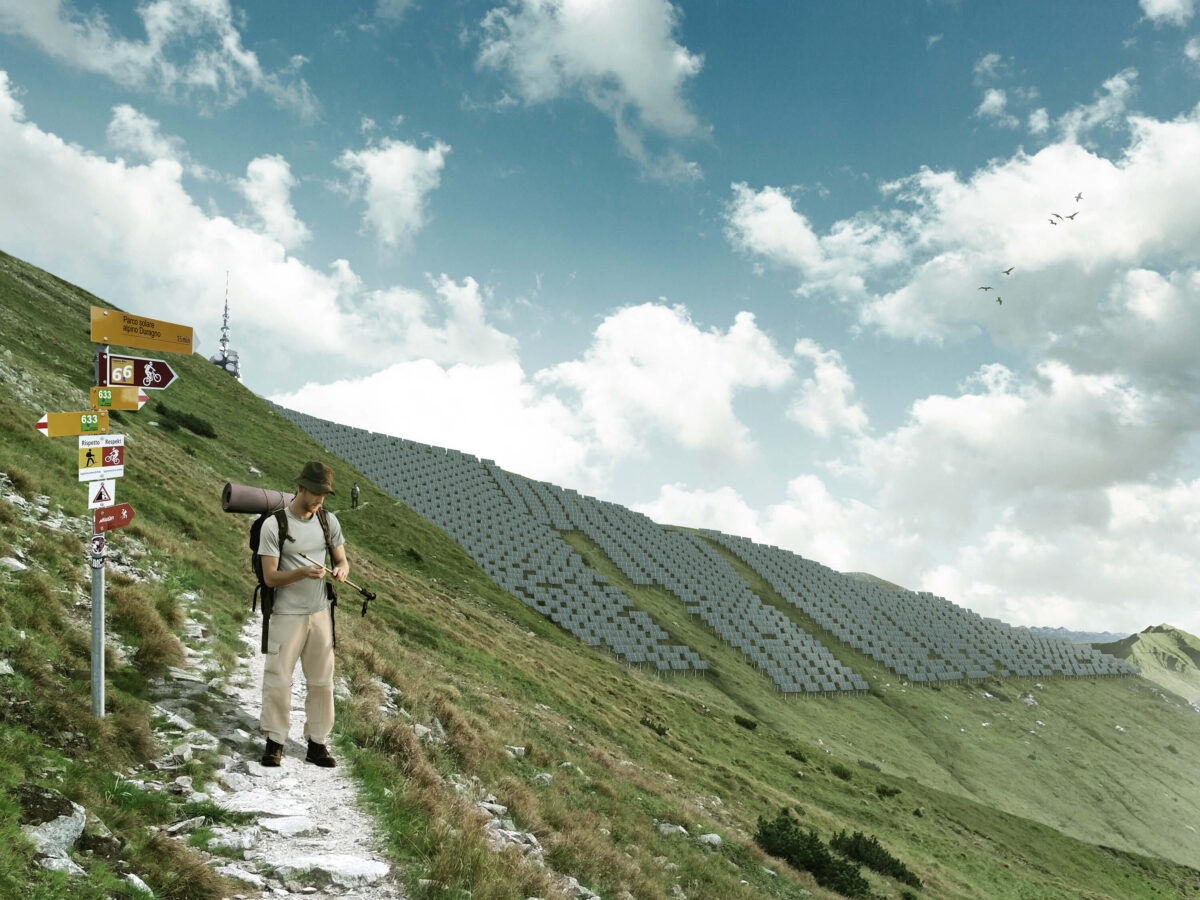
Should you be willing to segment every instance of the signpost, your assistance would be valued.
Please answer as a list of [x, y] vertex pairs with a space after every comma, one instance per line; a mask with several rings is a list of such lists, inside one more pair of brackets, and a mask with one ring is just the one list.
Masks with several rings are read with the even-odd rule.
[[97, 375], [99, 387], [115, 388], [128, 386], [142, 390], [165, 390], [178, 376], [165, 360], [112, 354], [101, 350], [98, 355], [99, 362]]
[[103, 436], [79, 436], [79, 481], [93, 481], [123, 477], [125, 457], [124, 435], [105, 435]]
[[111, 506], [115, 504], [115, 480], [99, 480], [88, 483], [87, 489], [88, 509], [97, 509]]
[[127, 502], [110, 507], [96, 510], [94, 514], [94, 534], [100, 535], [107, 531], [124, 527], [132, 522], [135, 514], [133, 509]]
[[193, 328], [160, 320], [130, 315], [117, 310], [109, 310], [93, 306], [91, 310], [91, 342], [99, 344], [113, 344], [157, 351], [191, 354], [193, 349]]
[[46, 413], [34, 426], [44, 435], [50, 437], [68, 436], [88, 434], [106, 434], [109, 430], [109, 418], [107, 410], [90, 410], [90, 411], [55, 413]]
[[93, 409], [112, 409], [126, 411], [137, 411], [150, 399], [138, 386], [104, 386], [91, 388], [91, 405]]

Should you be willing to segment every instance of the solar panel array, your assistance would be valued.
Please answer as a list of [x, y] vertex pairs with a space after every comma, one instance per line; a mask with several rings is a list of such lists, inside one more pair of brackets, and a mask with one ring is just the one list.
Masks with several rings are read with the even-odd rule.
[[468, 454], [336, 424], [277, 406], [281, 414], [371, 478], [374, 483], [450, 534], [497, 584], [592, 647], [604, 647], [628, 663], [649, 665], [661, 672], [706, 670], [707, 664], [694, 649], [676, 643], [647, 613], [634, 607], [628, 596], [587, 565], [560, 533], [578, 530], [599, 546], [633, 585], [660, 585], [692, 615], [741, 653], [785, 694], [863, 692], [869, 685], [793, 619], [756, 595], [709, 541], [723, 545], [766, 580], [782, 598], [834, 636], [912, 682], [925, 683], [998, 676], [1115, 675], [1135, 672], [1126, 663], [1087, 647], [1043, 636], [974, 614], [932, 594], [890, 589], [842, 574], [790, 552], [710, 530], [703, 534], [664, 526], [626, 508], [515, 474]]
[[931, 593], [895, 589], [843, 574], [782, 548], [757, 544], [745, 538], [706, 530], [705, 535], [732, 551], [770, 584], [779, 595], [841, 640], [912, 682], [924, 683], [1016, 675], [1029, 677], [1129, 675], [1136, 671], [1125, 662], [1089, 647], [1047, 637], [978, 615]]

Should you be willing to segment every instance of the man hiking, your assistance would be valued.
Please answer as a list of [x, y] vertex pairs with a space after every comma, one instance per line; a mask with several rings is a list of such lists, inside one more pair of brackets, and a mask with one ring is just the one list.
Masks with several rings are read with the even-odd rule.
[[360, 494], [358, 483], [354, 483], [351, 490], [351, 494], [352, 508], [358, 508], [359, 492]]
[[327, 546], [332, 557], [332, 578], [343, 583], [350, 572], [341, 529], [335, 514], [321, 508], [326, 495], [333, 495], [333, 470], [325, 464], [315, 461], [306, 463], [296, 480], [297, 493], [285, 511], [286, 539], [280, 545], [280, 521], [269, 515], [262, 524], [259, 547], [264, 583], [274, 590], [274, 603], [268, 624], [260, 728], [267, 740], [261, 764], [278, 767], [289, 732], [292, 677], [298, 659], [306, 680], [304, 737], [307, 741], [306, 761], [327, 768], [337, 764], [325, 745], [334, 721], [333, 672], [333, 617], [328, 595], [333, 589], [323, 581], [330, 560], [325, 559]]

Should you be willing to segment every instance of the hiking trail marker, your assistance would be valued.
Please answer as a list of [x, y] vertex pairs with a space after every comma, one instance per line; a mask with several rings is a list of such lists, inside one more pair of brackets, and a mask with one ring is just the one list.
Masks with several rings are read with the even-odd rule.
[[110, 409], [126, 411], [137, 411], [149, 400], [149, 396], [138, 386], [105, 386], [105, 387], [91, 387], [91, 405], [93, 409]]
[[[130, 504], [115, 504], [115, 479], [124, 475], [124, 435], [97, 437], [108, 433], [109, 410], [137, 411], [150, 399], [146, 391], [166, 389], [178, 376], [164, 360], [112, 354], [110, 345], [170, 353], [192, 354], [195, 345], [192, 327], [93, 306], [90, 312], [90, 338], [95, 346], [94, 385], [91, 389], [91, 412], [76, 414], [47, 414], [37, 427], [49, 436], [79, 434], [79, 480], [87, 483], [88, 509], [96, 511], [89, 559], [92, 579], [91, 666], [93, 716], [104, 718], [105, 666], [104, 598], [105, 584], [106, 532], [126, 526], [135, 516]], [[79, 421], [55, 420], [55, 416], [86, 416]], [[76, 425], [79, 430], [65, 430]]]
[[192, 327], [139, 316], [130, 315], [117, 310], [110, 310], [93, 306], [91, 310], [91, 342], [99, 344], [112, 344], [156, 351], [191, 354], [193, 350], [193, 331]]
[[54, 437], [93, 434], [107, 434], [109, 430], [109, 418], [107, 410], [92, 410], [76, 412], [47, 413], [34, 425], [39, 432], [48, 437]]
[[177, 377], [177, 373], [164, 360], [113, 354], [104, 350], [98, 353], [97, 379], [99, 387], [116, 389], [128, 387], [142, 391], [149, 390], [163, 390], [172, 384]]
[[124, 435], [81, 436], [79, 438], [79, 481], [95, 481], [122, 477], [124, 473], [125, 454]]
[[135, 514], [133, 509], [127, 502], [106, 508], [97, 509], [94, 514], [94, 535], [101, 535], [107, 531], [124, 527], [132, 522]]

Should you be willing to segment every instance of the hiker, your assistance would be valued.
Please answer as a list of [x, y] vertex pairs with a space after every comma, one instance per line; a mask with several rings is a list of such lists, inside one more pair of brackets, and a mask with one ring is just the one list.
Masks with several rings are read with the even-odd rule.
[[[296, 479], [297, 493], [285, 510], [287, 539], [280, 548], [278, 518], [268, 515], [262, 525], [259, 548], [264, 582], [275, 591], [265, 656], [260, 728], [267, 740], [261, 764], [278, 767], [289, 730], [292, 677], [298, 659], [306, 680], [304, 737], [307, 741], [306, 761], [326, 768], [337, 764], [325, 745], [334, 720], [333, 673], [333, 610], [329, 599], [334, 589], [322, 580], [327, 570], [326, 547], [332, 556], [332, 577], [342, 583], [350, 573], [341, 528], [335, 515], [321, 508], [326, 495], [333, 495], [333, 470], [319, 461], [307, 462]], [[304, 555], [323, 564], [318, 566], [303, 559]]]
[[351, 490], [352, 508], [358, 508], [359, 490], [357, 483], [354, 483]]

